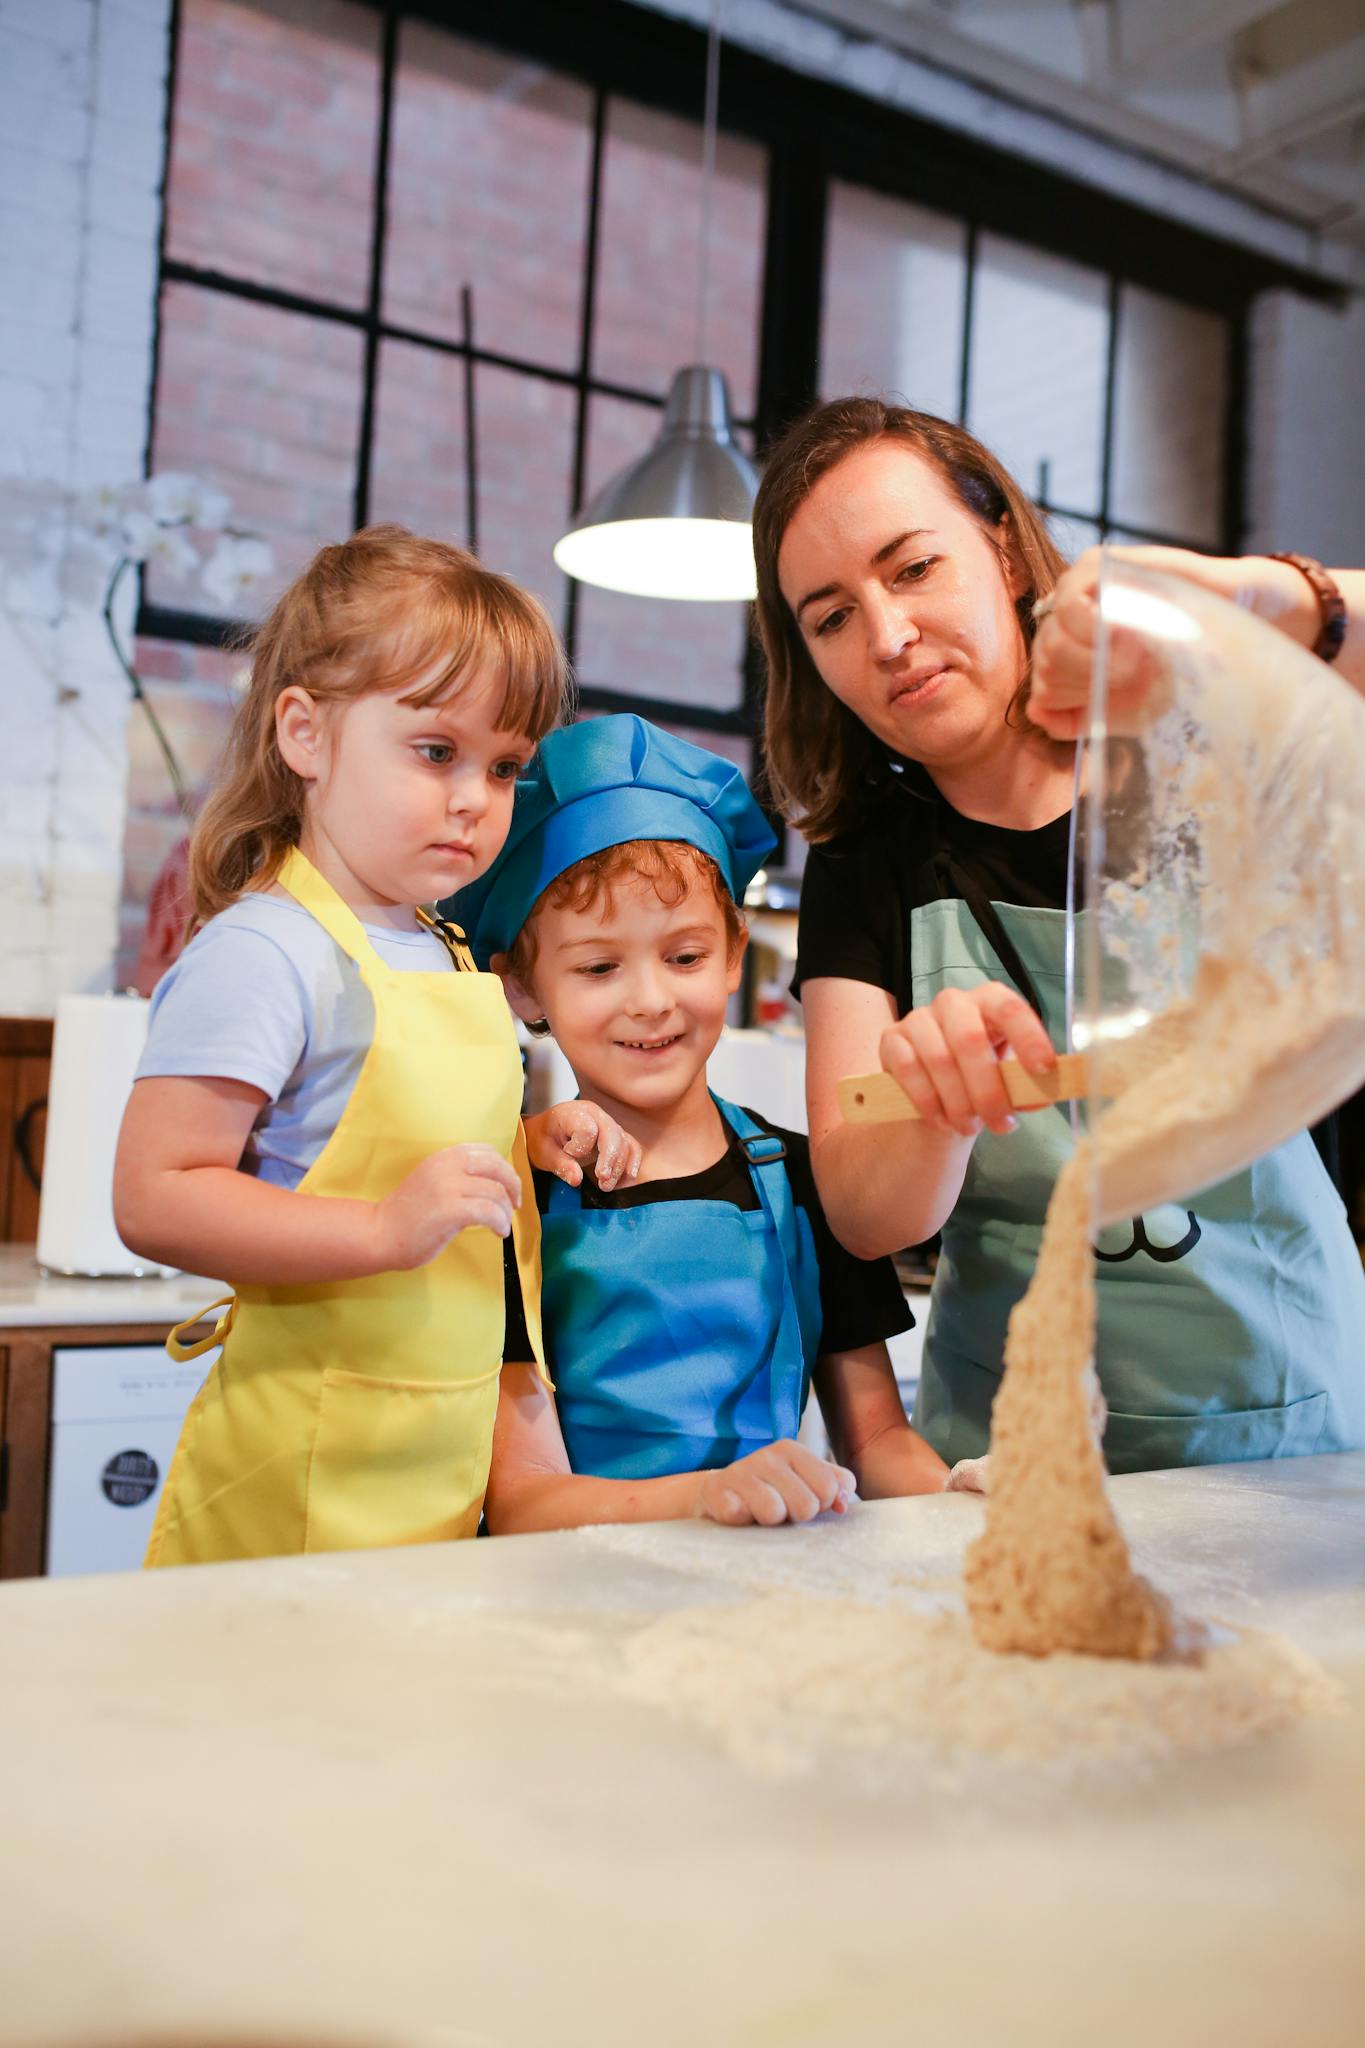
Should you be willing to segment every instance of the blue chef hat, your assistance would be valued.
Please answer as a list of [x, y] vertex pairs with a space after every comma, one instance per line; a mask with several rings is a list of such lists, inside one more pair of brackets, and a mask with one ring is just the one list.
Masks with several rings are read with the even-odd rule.
[[674, 736], [633, 714], [596, 718], [550, 733], [540, 745], [531, 767], [518, 784], [511, 827], [503, 849], [488, 872], [441, 906], [465, 931], [476, 958], [486, 967], [492, 955], [509, 949], [543, 890], [574, 862], [633, 839], [682, 841], [711, 856], [737, 903], [776, 839], [737, 767], [713, 753]]

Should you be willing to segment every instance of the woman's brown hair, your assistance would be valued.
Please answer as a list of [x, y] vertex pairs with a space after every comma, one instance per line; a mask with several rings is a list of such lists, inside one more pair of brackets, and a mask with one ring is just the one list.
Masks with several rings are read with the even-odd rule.
[[[774, 802], [811, 842], [826, 840], [859, 821], [869, 786], [885, 760], [886, 748], [831, 691], [820, 677], [778, 583], [778, 551], [791, 520], [820, 479], [858, 448], [884, 439], [901, 442], [928, 461], [997, 546], [1001, 520], [1007, 520], [1008, 544], [1026, 585], [1015, 606], [1026, 647], [1032, 646], [1034, 603], [1053, 588], [1065, 564], [1037, 509], [999, 461], [970, 433], [946, 420], [871, 398], [851, 397], [824, 404], [790, 426], [767, 456], [754, 511], [758, 630], [768, 669], [765, 721], [766, 774]], [[1027, 669], [1006, 716], [1025, 725], [1029, 681]]]
[[236, 715], [219, 776], [198, 817], [190, 848], [190, 886], [198, 919], [213, 917], [247, 889], [267, 886], [300, 836], [307, 784], [284, 763], [276, 739], [275, 706], [283, 689], [299, 684], [321, 703], [337, 703], [423, 679], [404, 701], [420, 706], [435, 702], [476, 671], [501, 684], [498, 725], [537, 742], [565, 715], [569, 691], [567, 663], [557, 635], [540, 602], [514, 582], [485, 568], [464, 549], [418, 536], [398, 525], [378, 525], [322, 550], [285, 592], [252, 640], [250, 685]]

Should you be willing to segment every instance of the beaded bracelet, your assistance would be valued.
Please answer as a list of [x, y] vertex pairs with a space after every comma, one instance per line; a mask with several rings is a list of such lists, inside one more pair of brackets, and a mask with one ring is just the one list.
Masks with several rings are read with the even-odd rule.
[[1284, 562], [1296, 568], [1309, 582], [1318, 603], [1320, 618], [1320, 630], [1311, 651], [1324, 662], [1333, 662], [1340, 652], [1345, 640], [1347, 628], [1347, 614], [1345, 602], [1336, 583], [1320, 562], [1296, 552], [1280, 552], [1270, 554], [1269, 559]]

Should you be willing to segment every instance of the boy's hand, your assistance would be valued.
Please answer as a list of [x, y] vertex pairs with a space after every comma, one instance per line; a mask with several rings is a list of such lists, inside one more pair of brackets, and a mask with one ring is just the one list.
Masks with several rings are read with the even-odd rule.
[[529, 1157], [534, 1166], [554, 1173], [572, 1188], [581, 1184], [586, 1169], [591, 1169], [598, 1186], [605, 1191], [634, 1182], [642, 1162], [642, 1146], [596, 1104], [576, 1098], [524, 1119]]
[[779, 1440], [722, 1469], [701, 1473], [694, 1515], [734, 1527], [753, 1523], [770, 1526], [788, 1522], [806, 1522], [825, 1510], [843, 1513], [857, 1494], [853, 1472], [819, 1457], [793, 1440]]
[[483, 1226], [505, 1239], [511, 1230], [513, 1210], [520, 1205], [521, 1189], [517, 1172], [493, 1147], [480, 1143], [466, 1143], [444, 1148], [428, 1156], [394, 1191], [374, 1205], [378, 1246], [376, 1271], [410, 1270], [422, 1266], [438, 1255], [460, 1230]]

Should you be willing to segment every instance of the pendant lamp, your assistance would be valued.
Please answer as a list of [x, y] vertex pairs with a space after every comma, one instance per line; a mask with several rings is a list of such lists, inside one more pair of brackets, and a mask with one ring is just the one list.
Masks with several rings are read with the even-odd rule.
[[723, 373], [705, 364], [709, 281], [708, 244], [715, 165], [719, 59], [719, 0], [715, 1], [708, 44], [702, 211], [699, 258], [696, 361], [675, 373], [657, 440], [641, 459], [612, 480], [577, 518], [552, 551], [557, 565], [575, 579], [633, 595], [712, 601], [753, 599], [756, 590], [751, 520], [758, 475], [734, 437], [728, 390]]

